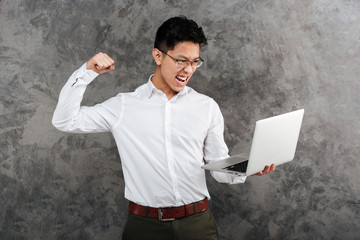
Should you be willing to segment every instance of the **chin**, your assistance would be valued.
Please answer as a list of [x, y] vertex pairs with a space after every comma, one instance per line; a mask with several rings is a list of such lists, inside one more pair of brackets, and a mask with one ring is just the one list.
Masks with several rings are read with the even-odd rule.
[[186, 86], [182, 87], [178, 87], [173, 89], [175, 92], [179, 92], [183, 90], [185, 87]]

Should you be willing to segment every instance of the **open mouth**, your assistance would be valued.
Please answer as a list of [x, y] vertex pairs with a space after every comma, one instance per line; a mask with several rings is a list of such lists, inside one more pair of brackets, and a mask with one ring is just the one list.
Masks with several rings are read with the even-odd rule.
[[184, 84], [188, 78], [189, 77], [176, 76], [176, 80], [180, 83]]

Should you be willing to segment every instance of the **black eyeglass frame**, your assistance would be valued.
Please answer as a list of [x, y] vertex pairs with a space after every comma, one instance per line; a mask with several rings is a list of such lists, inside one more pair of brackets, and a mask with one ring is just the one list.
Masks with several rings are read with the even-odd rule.
[[[199, 68], [200, 67], [201, 67], [204, 62], [204, 60], [200, 57], [199, 56], [199, 60], [195, 60], [193, 61], [187, 60], [177, 59], [171, 56], [164, 51], [160, 49], [157, 49], [168, 56], [176, 62], [176, 66], [180, 68], [185, 68], [189, 66], [190, 63], [190, 65], [194, 70], [193, 63], [196, 63], [195, 69]], [[187, 63], [187, 65], [183, 67], [182, 67], [177, 65], [182, 63]]]

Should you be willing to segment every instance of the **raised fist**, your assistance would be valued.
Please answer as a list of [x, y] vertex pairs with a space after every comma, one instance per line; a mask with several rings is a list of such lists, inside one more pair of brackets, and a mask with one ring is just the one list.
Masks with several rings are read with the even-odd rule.
[[97, 54], [89, 60], [88, 60], [86, 64], [86, 68], [89, 70], [93, 70], [93, 71], [98, 73], [101, 74], [115, 69], [114, 62], [115, 61], [111, 58], [105, 53], [100, 52]]

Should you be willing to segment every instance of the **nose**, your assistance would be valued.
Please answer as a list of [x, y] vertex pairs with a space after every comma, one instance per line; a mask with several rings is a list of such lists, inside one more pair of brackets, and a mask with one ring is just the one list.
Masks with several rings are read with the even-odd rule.
[[191, 73], [195, 71], [196, 70], [192, 67], [192, 63], [189, 63], [184, 69], [185, 72], [187, 73]]

